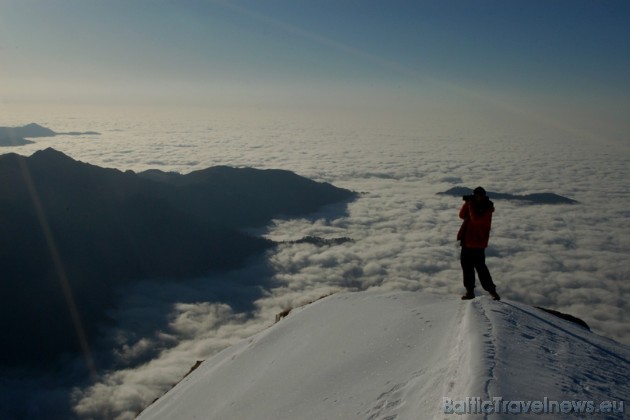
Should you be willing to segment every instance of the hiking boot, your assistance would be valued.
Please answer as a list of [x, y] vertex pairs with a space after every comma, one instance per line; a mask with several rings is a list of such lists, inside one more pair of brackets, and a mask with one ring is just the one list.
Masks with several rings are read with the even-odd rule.
[[460, 298], [462, 299], [460, 300], [471, 300], [475, 298], [475, 294], [472, 292], [468, 292]]
[[501, 299], [497, 292], [495, 291], [496, 292], [491, 292], [490, 295], [491, 296], [493, 300], [498, 301]]

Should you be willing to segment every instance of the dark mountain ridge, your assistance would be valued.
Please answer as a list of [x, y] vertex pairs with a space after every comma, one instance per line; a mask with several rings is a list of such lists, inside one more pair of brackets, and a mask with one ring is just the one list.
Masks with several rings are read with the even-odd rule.
[[[254, 227], [265, 223], [274, 216], [294, 216], [311, 212], [322, 205], [322, 198], [326, 197], [326, 205], [349, 198], [347, 190], [331, 189], [331, 184], [314, 182], [289, 171], [274, 169], [263, 170], [251, 168], [236, 168], [224, 166], [216, 166], [184, 175], [176, 173], [153, 170], [139, 173], [140, 177], [157, 181], [177, 188], [176, 203], [186, 202], [186, 207], [195, 217], [206, 219], [210, 224], [214, 220], [220, 220], [223, 226], [236, 227]], [[299, 200], [295, 200], [287, 191], [300, 191]], [[236, 200], [239, 205], [234, 205]]]
[[[216, 167], [184, 175], [157, 171], [141, 173], [104, 168], [77, 161], [53, 149], [45, 149], [28, 157], [12, 154], [0, 155], [0, 308], [0, 326], [8, 337], [0, 355], [0, 365], [46, 364], [64, 353], [76, 353], [79, 348], [67, 299], [74, 300], [89, 339], [94, 338], [98, 324], [106, 320], [105, 311], [114, 304], [116, 287], [131, 281], [150, 278], [185, 278], [203, 275], [210, 270], [238, 267], [251, 257], [273, 246], [273, 242], [243, 233], [240, 228], [264, 225], [277, 215], [291, 216], [313, 212], [321, 206], [353, 198], [355, 193], [324, 183], [317, 183], [287, 171]], [[65, 288], [73, 293], [70, 299]]]

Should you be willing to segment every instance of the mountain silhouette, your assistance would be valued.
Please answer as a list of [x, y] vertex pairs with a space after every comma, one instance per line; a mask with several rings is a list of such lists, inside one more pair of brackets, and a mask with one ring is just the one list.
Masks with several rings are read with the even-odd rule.
[[[487, 194], [491, 199], [517, 200], [524, 201], [534, 204], [576, 204], [578, 201], [552, 193], [536, 193], [521, 195], [488, 191]], [[458, 196], [469, 195], [473, 193], [472, 189], [465, 187], [461, 187], [453, 187], [446, 191], [438, 193], [438, 195], [445, 195]]]
[[[224, 166], [217, 166], [183, 175], [177, 173], [154, 170], [139, 173], [140, 177], [163, 183], [177, 189], [173, 204], [183, 209], [187, 209], [194, 217], [205, 220], [209, 223], [219, 220], [222, 226], [237, 227], [247, 227], [258, 226], [279, 215], [294, 216], [312, 212], [320, 206], [345, 200], [352, 196], [347, 190], [332, 188], [330, 184], [314, 182], [289, 171], [276, 169], [262, 170], [250, 168], [235, 168]], [[299, 198], [294, 193], [299, 191]]]
[[57, 134], [52, 130], [42, 126], [35, 123], [31, 123], [21, 127], [0, 127], [0, 138], [13, 136], [34, 138], [41, 137], [49, 137], [54, 136]]
[[0, 155], [0, 326], [8, 338], [0, 355], [0, 365], [33, 364], [47, 365], [63, 353], [75, 354], [79, 349], [70, 301], [74, 302], [89, 341], [94, 338], [99, 324], [107, 320], [104, 312], [115, 303], [117, 287], [134, 280], [152, 278], [186, 278], [203, 275], [212, 269], [228, 269], [240, 266], [249, 258], [273, 246], [273, 242], [243, 233], [240, 228], [263, 225], [278, 215], [295, 215], [313, 212], [321, 206], [353, 198], [354, 193], [325, 183], [318, 183], [287, 171], [217, 167], [182, 175], [150, 170], [140, 174], [99, 167], [75, 160], [49, 147], [28, 157], [12, 154]]
[[0, 147], [7, 146], [19, 146], [32, 143], [32, 141], [25, 139], [28, 138], [53, 137], [59, 135], [97, 135], [101, 134], [93, 131], [81, 132], [71, 131], [73, 132], [58, 133], [50, 129], [34, 123], [31, 123], [21, 127], [0, 127]]

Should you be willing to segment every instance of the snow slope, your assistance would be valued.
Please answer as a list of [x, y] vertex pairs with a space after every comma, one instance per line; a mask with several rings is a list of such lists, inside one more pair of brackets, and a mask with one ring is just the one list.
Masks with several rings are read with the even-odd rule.
[[[451, 398], [455, 403], [469, 397], [484, 400], [500, 397], [504, 400], [537, 401], [594, 401], [596, 410], [603, 401], [622, 401], [630, 396], [630, 348], [534, 308], [508, 301], [496, 302], [484, 297], [464, 302], [457, 298], [410, 292], [360, 292], [333, 295], [293, 312], [274, 326], [218, 354], [206, 362], [140, 415], [140, 419], [409, 419], [484, 418], [484, 415], [458, 415], [464, 406], [451, 405], [456, 414], [445, 414], [443, 397]], [[597, 414], [588, 418], [624, 418], [619, 412], [611, 414]], [[522, 415], [517, 418], [555, 418], [559, 416]], [[498, 419], [506, 416], [495, 413], [485, 417]], [[512, 402], [508, 409], [518, 410]]]

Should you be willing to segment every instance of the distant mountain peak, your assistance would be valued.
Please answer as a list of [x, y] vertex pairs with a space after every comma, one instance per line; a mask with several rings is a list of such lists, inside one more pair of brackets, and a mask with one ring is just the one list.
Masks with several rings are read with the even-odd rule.
[[26, 125], [21, 128], [35, 129], [38, 129], [49, 130], [49, 129], [36, 123], [30, 123]]
[[31, 123], [17, 129], [22, 137], [52, 137], [56, 135], [54, 131], [50, 129], [35, 123]]
[[[578, 204], [576, 200], [553, 193], [549, 192], [538, 193], [534, 193], [523, 195], [488, 191], [487, 194], [491, 200], [515, 200], [528, 202], [532, 204]], [[460, 196], [472, 194], [473, 190], [467, 187], [457, 186], [451, 188], [446, 191], [438, 193], [438, 195]]]
[[67, 132], [59, 133], [36, 123], [30, 123], [21, 127], [0, 127], [0, 146], [8, 147], [9, 146], [19, 146], [32, 143], [32, 141], [25, 139], [28, 138], [51, 137], [59, 135], [68, 135], [72, 136], [83, 135], [99, 135], [100, 133], [91, 131], [83, 132]]

